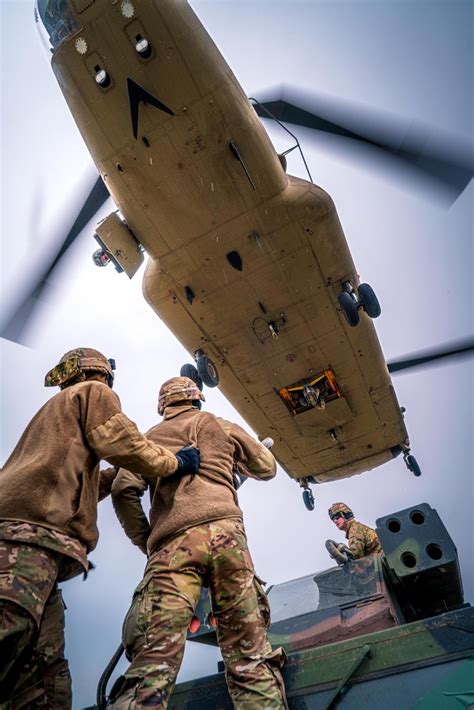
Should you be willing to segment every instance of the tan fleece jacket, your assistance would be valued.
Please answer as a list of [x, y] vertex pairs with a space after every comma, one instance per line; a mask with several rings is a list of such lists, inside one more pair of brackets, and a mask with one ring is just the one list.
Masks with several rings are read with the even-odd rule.
[[[176, 452], [188, 443], [200, 448], [201, 463], [199, 472], [194, 476], [172, 476], [151, 482], [145, 471], [139, 477], [124, 469], [120, 470], [112, 485], [112, 499], [116, 513], [127, 535], [142, 551], [151, 553], [166, 539], [187, 528], [214, 520], [231, 517], [242, 517], [232, 479], [233, 461], [243, 464], [249, 477], [266, 480], [273, 478], [276, 472], [276, 463], [272, 453], [237, 425], [188, 405], [166, 407], [163, 421], [148, 431], [147, 435], [151, 440]], [[140, 498], [149, 486], [152, 500], [149, 524], [141, 505]]]
[[119, 398], [106, 384], [91, 380], [68, 387], [49, 400], [32, 419], [0, 473], [0, 519], [28, 522], [61, 531], [84, 544], [89, 552], [96, 546], [98, 535], [96, 523], [98, 499], [108, 492], [114, 473], [109, 471], [99, 476], [99, 462], [103, 458], [116, 467], [125, 466], [131, 470], [146, 474], [151, 479], [172, 474], [177, 470], [177, 461], [174, 454], [146, 439], [122, 412]]

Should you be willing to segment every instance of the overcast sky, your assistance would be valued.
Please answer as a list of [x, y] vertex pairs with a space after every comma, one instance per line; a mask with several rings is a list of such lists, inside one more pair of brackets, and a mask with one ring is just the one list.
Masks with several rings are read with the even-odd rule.
[[[268, 87], [285, 82], [397, 114], [472, 141], [473, 111], [473, 3], [454, 0], [272, 2], [196, 2], [191, 3], [249, 95], [255, 96]], [[259, 575], [272, 584], [330, 567], [323, 541], [340, 537], [326, 515], [331, 502], [346, 500], [361, 521], [373, 525], [377, 517], [426, 501], [439, 511], [458, 548], [467, 600], [474, 601], [473, 526], [472, 364], [464, 361], [396, 377], [394, 382], [400, 404], [406, 407], [406, 425], [424, 476], [416, 480], [398, 459], [362, 476], [316, 487], [316, 511], [305, 510], [298, 486], [280, 470], [273, 483], [246, 483], [240, 494], [251, 550]], [[370, 162], [301, 130], [299, 134], [314, 180], [333, 196], [361, 278], [373, 285], [381, 301], [382, 315], [375, 324], [387, 359], [470, 334], [473, 330], [473, 182], [451, 207], [429, 200], [407, 177], [393, 176], [373, 157]], [[95, 247], [92, 222], [71, 250], [57, 274], [49, 304], [41, 312], [31, 332], [29, 348], [1, 340], [2, 372], [1, 460], [6, 459], [32, 415], [52, 394], [42, 386], [45, 372], [70, 348], [83, 345], [97, 348], [117, 360], [116, 388], [126, 412], [144, 431], [157, 421], [156, 402], [160, 382], [175, 374], [189, 356], [142, 299], [140, 274], [130, 281], [110, 268], [98, 270], [89, 258]], [[33, 19], [33, 2], [0, 0], [2, 81], [1, 184], [1, 293], [3, 305], [15, 297], [51, 238], [58, 234], [90, 159], [43, 52]], [[67, 649], [73, 676], [75, 710], [93, 702], [98, 677], [120, 641], [121, 622], [146, 561], [142, 554], [127, 544], [108, 501], [100, 510], [101, 541], [91, 557], [98, 567], [85, 583], [77, 579], [64, 585], [67, 613]], [[189, 678], [215, 671], [216, 651], [189, 643], [180, 678]], [[244, 424], [218, 391], [206, 391], [206, 409]], [[289, 171], [304, 177], [303, 165], [292, 155]], [[109, 201], [102, 216], [115, 209]]]

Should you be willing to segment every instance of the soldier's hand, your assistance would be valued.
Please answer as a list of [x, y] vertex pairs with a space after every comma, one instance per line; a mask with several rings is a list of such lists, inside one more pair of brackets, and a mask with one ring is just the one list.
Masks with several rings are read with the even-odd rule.
[[200, 462], [200, 452], [198, 448], [189, 445], [182, 448], [176, 455], [178, 462], [178, 467], [177, 472], [181, 474], [185, 474], [189, 473], [194, 474], [199, 470]]

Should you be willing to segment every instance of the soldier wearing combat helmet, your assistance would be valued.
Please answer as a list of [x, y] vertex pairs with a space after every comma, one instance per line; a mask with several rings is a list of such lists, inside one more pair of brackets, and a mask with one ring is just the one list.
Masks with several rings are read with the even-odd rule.
[[344, 531], [348, 542], [348, 546], [352, 554], [354, 559], [359, 559], [368, 555], [382, 552], [382, 550], [379, 539], [375, 531], [371, 528], [355, 520], [352, 510], [344, 503], [339, 502], [333, 504], [329, 509], [328, 514], [331, 519], [339, 529]]
[[[199, 447], [202, 459], [196, 476], [160, 478], [154, 485], [145, 472], [139, 477], [121, 468], [111, 489], [114, 507], [128, 537], [149, 556], [144, 578], [137, 589], [123, 628], [123, 643], [131, 665], [112, 690], [110, 709], [166, 708], [182, 661], [187, 629], [192, 619], [203, 585], [209, 587], [219, 643], [226, 667], [227, 684], [235, 708], [287, 707], [280, 669], [285, 657], [281, 648], [273, 651], [268, 641], [269, 609], [265, 593], [253, 567], [233, 480], [233, 463], [243, 465], [247, 476], [267, 481], [275, 475], [276, 465], [272, 454], [237, 425], [200, 410], [203, 395], [194, 382], [186, 377], [175, 377], [164, 383], [159, 392], [158, 410], [164, 420], [147, 432], [149, 439], [174, 451], [189, 442]], [[142, 509], [140, 498], [148, 488], [152, 498], [149, 523]]]
[[[97, 545], [98, 533], [96, 522], [98, 501], [108, 494], [119, 466], [144, 473], [152, 479], [197, 471], [199, 464], [199, 453], [194, 449], [175, 453], [146, 439], [122, 412], [119, 399], [111, 390], [114, 378], [113, 363], [98, 351], [88, 348], [78, 348], [67, 352], [45, 378], [45, 386], [59, 386], [61, 390], [40, 409], [28, 425], [0, 474], [0, 645], [2, 657], [0, 667], [0, 703], [10, 701], [13, 707], [69, 708], [71, 704], [71, 684], [67, 661], [64, 656], [64, 611], [57, 584], [82, 572], [87, 573], [89, 566], [87, 555]], [[115, 468], [99, 471], [100, 459], [106, 459]]]

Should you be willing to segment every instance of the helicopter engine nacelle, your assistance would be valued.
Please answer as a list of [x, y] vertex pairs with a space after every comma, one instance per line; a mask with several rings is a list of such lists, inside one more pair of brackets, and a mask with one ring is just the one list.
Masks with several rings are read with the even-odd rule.
[[98, 266], [105, 266], [111, 261], [118, 272], [124, 271], [131, 279], [144, 261], [143, 249], [127, 225], [115, 211], [106, 217], [97, 227], [94, 237], [100, 245], [100, 249], [94, 252], [93, 257], [94, 263]]

